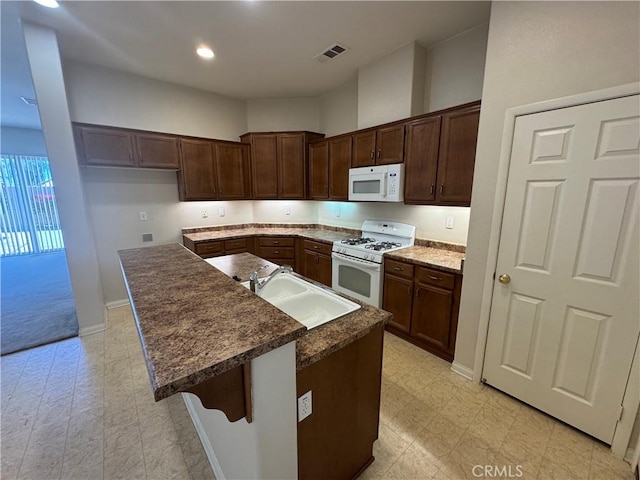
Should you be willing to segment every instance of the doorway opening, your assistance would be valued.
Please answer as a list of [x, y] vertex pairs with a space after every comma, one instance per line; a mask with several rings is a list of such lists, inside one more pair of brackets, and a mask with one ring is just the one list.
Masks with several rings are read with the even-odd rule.
[[0, 270], [2, 277], [0, 284], [1, 301], [0, 306], [0, 350], [2, 355], [78, 335], [78, 324], [65, 252], [54, 187], [48, 158], [44, 156], [33, 156], [2, 154], [0, 158]]

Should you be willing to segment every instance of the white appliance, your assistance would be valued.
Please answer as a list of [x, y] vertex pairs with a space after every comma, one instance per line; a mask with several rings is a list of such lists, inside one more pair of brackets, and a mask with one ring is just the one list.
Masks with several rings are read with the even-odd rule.
[[415, 226], [401, 223], [386, 221], [366, 220], [362, 226], [362, 237], [333, 242], [332, 252], [332, 289], [379, 308], [382, 302], [383, 262], [383, 253], [405, 248], [413, 245], [415, 240]]
[[349, 191], [348, 200], [353, 201], [397, 202], [403, 202], [404, 178], [404, 164], [392, 164], [388, 165], [354, 168], [349, 169]]

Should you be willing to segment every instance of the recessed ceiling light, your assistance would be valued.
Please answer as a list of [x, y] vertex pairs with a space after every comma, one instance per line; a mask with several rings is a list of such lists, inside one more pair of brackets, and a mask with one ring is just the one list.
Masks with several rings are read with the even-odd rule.
[[199, 56], [203, 58], [210, 59], [214, 57], [215, 55], [213, 51], [209, 48], [204, 46], [200, 46], [202, 47], [197, 48], [196, 52]]
[[57, 8], [59, 7], [59, 3], [55, 0], [33, 0], [37, 3], [48, 8]]

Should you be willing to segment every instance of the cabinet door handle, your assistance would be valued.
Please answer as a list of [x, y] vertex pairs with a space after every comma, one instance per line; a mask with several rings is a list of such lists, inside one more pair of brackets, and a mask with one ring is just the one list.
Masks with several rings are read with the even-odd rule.
[[394, 267], [394, 270], [398, 271], [402, 271], [404, 269], [399, 267]]
[[412, 288], [410, 285], [408, 288], [408, 295], [411, 296], [412, 292]]
[[274, 251], [274, 254], [278, 254], [281, 252], [278, 251]]
[[371, 151], [371, 160], [373, 160], [375, 155], [375, 151]]
[[434, 192], [434, 184], [431, 184], [430, 187], [430, 194], [433, 194]]
[[419, 297], [420, 295], [420, 290], [419, 286], [416, 290], [416, 297]]
[[319, 247], [317, 246], [313, 246], [313, 248], [317, 250]]
[[380, 159], [381, 155], [381, 150], [378, 150], [377, 153], [377, 159]]
[[271, 243], [275, 245], [279, 244], [279, 241], [274, 241]]
[[441, 195], [443, 193], [444, 185], [445, 184], [441, 184], [440, 189], [440, 191]]
[[429, 275], [429, 278], [432, 280], [436, 281], [440, 281], [441, 279], [440, 277]]

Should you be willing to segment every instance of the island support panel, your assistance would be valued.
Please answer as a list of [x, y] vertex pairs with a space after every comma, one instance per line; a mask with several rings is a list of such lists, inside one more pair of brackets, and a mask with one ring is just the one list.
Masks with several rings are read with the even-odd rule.
[[296, 360], [295, 343], [294, 341], [251, 360], [251, 372], [253, 416], [251, 424], [244, 418], [231, 423], [222, 411], [205, 408], [197, 396], [190, 393], [183, 393], [183, 398], [202, 443], [216, 477], [220, 479], [263, 479], [267, 478], [290, 479], [297, 479], [296, 398]]

